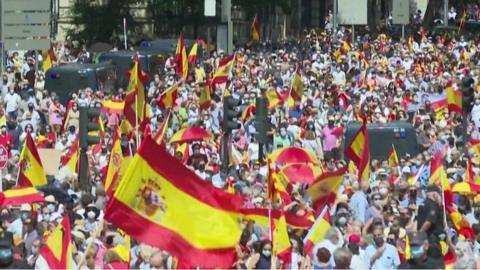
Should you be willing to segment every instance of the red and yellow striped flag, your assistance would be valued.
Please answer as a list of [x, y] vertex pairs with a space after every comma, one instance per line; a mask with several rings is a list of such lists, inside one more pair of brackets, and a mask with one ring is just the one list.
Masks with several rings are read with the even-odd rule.
[[347, 39], [343, 41], [342, 47], [345, 53], [346, 53], [352, 50], [352, 47], [350, 41]]
[[105, 190], [107, 195], [111, 196], [113, 193], [120, 177], [120, 171], [123, 159], [123, 155], [121, 146], [119, 130], [117, 128], [114, 133], [112, 145], [112, 149], [110, 154], [108, 167], [107, 172], [104, 183]]
[[241, 119], [243, 123], [244, 123], [255, 115], [256, 109], [256, 105], [254, 104], [249, 104], [242, 113]]
[[26, 140], [20, 155], [19, 166], [19, 170], [18, 185], [24, 187], [35, 186], [39, 186], [47, 184], [47, 180], [45, 172], [41, 161], [34, 142], [30, 134], [31, 133], [27, 133]]
[[159, 145], [161, 145], [165, 136], [166, 132], [168, 128], [168, 122], [170, 118], [171, 114], [171, 111], [169, 111], [167, 115], [163, 121], [162, 122], [158, 130], [153, 136], [153, 140]]
[[268, 106], [269, 110], [270, 110], [278, 106], [283, 105], [285, 101], [288, 97], [285, 97], [280, 94], [277, 90], [272, 88], [272, 89], [266, 91], [266, 96], [268, 100]]
[[301, 67], [297, 67], [296, 71], [292, 80], [290, 94], [291, 92], [291, 96], [294, 100], [299, 101], [301, 100], [304, 94], [304, 90], [301, 73], [300, 68]]
[[25, 187], [23, 188], [13, 188], [0, 193], [0, 207], [5, 207], [11, 205], [19, 205], [27, 203], [28, 204], [39, 202], [44, 202], [44, 194], [33, 187]]
[[124, 113], [126, 119], [127, 119], [131, 126], [135, 127], [144, 121], [146, 117], [146, 107], [144, 86], [143, 85], [141, 76], [142, 72], [139, 66], [139, 62], [138, 60], [134, 62], [134, 65], [130, 72], [130, 79], [128, 87], [128, 91], [125, 98]]
[[69, 216], [65, 215], [60, 223], [48, 237], [45, 244], [40, 251], [40, 256], [44, 259], [47, 264], [49, 269], [72, 269], [74, 265], [73, 264], [73, 249], [71, 241], [71, 230]]
[[322, 211], [315, 221], [315, 222], [311, 228], [308, 232], [303, 241], [304, 245], [304, 253], [311, 256], [314, 246], [324, 239], [325, 234], [331, 226], [330, 217], [330, 213], [326, 204]]
[[102, 103], [102, 108], [101, 110], [106, 113], [111, 113], [109, 114], [115, 113], [119, 115], [123, 115], [124, 107], [125, 104], [124, 101], [117, 101], [107, 100]]
[[410, 52], [413, 52], [414, 46], [414, 40], [412, 35], [410, 35], [407, 41], [407, 45]]
[[164, 91], [158, 98], [158, 104], [160, 108], [164, 109], [168, 108], [172, 108], [175, 104], [177, 98], [178, 90], [178, 84], [174, 84], [169, 88]]
[[78, 152], [79, 146], [79, 135], [77, 135], [71, 146], [61, 162], [62, 165], [67, 167], [72, 173], [77, 173], [78, 171], [78, 162], [79, 150]]
[[475, 153], [478, 156], [476, 157], [480, 157], [480, 140], [474, 139], [470, 139], [469, 142], [472, 149]]
[[395, 148], [393, 144], [392, 143], [392, 147], [390, 151], [388, 159], [388, 163], [389, 167], [394, 168], [392, 167], [397, 167], [399, 164], [399, 159]]
[[50, 47], [48, 51], [44, 51], [42, 54], [43, 60], [42, 68], [45, 74], [53, 65], [53, 62], [56, 61], [55, 53], [54, 52], [53, 47]]
[[455, 90], [452, 85], [451, 85], [446, 88], [447, 94], [448, 110], [451, 112], [462, 112], [462, 92], [458, 90]]
[[212, 78], [211, 83], [212, 85], [217, 84], [221, 84], [227, 82], [227, 81], [229, 77], [233, 66], [234, 60], [234, 55], [229, 55], [227, 56], [226, 56], [220, 60], [219, 65]]
[[178, 39], [176, 51], [175, 55], [176, 57], [176, 73], [185, 80], [187, 79], [188, 73], [188, 61], [187, 56], [183, 34], [181, 33]]
[[192, 47], [189, 53], [188, 58], [188, 63], [195, 65], [196, 64], [197, 56], [198, 46], [198, 42], [195, 42]]
[[347, 167], [343, 167], [333, 172], [325, 172], [321, 175], [312, 183], [307, 192], [310, 194], [314, 208], [315, 209], [319, 209], [326, 205], [335, 201], [339, 187], [343, 181], [344, 176], [347, 170]]
[[251, 44], [259, 42], [261, 37], [260, 32], [260, 23], [257, 15], [255, 15], [255, 16], [252, 23], [251, 30]]
[[[289, 264], [291, 260], [291, 245], [288, 233], [287, 225], [285, 215], [283, 211], [282, 212], [280, 218], [273, 221], [274, 227], [271, 232], [272, 236], [272, 258], [274, 261], [278, 258], [282, 261], [282, 265]], [[274, 265], [276, 264], [271, 264]]]
[[241, 235], [241, 230], [238, 221], [243, 200], [240, 196], [232, 195], [207, 183], [187, 168], [164, 149], [155, 143], [150, 137], [146, 137], [118, 186], [105, 211], [105, 218], [139, 241], [159, 248], [169, 253], [191, 267], [210, 268], [224, 268], [231, 267], [236, 259], [235, 247]]
[[205, 110], [206, 110], [210, 109], [211, 105], [211, 93], [210, 86], [207, 82], [201, 89], [200, 92], [199, 103], [200, 109]]
[[446, 180], [448, 184], [448, 182], [446, 172], [443, 165], [443, 160], [444, 154], [442, 150], [438, 150], [434, 155], [431, 161], [430, 166], [430, 172], [429, 185], [436, 184], [443, 184], [441, 185], [445, 188], [443, 189], [449, 189], [449, 185], [445, 186], [444, 184]]
[[359, 175], [359, 179], [363, 181], [368, 181], [370, 174], [370, 154], [369, 149], [368, 134], [366, 125], [366, 121], [364, 120], [363, 124], [353, 138], [349, 146], [345, 150], [345, 155], [354, 162], [358, 169]]

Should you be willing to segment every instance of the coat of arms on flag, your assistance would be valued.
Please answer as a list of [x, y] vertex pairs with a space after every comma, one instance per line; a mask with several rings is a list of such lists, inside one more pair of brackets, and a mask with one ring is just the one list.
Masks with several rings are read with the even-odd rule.
[[165, 197], [161, 194], [162, 188], [157, 180], [153, 179], [147, 179], [149, 180], [142, 179], [142, 187], [139, 191], [136, 197], [133, 207], [142, 214], [143, 214], [159, 222], [165, 213], [167, 205], [165, 203]]

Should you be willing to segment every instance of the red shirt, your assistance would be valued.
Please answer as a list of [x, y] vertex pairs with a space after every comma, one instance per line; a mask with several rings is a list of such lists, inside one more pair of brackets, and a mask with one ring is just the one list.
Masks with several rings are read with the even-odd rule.
[[13, 144], [13, 136], [8, 132], [4, 134], [0, 134], [0, 145], [2, 145], [7, 149], [8, 153], [8, 156], [10, 159], [11, 155], [10, 151]]

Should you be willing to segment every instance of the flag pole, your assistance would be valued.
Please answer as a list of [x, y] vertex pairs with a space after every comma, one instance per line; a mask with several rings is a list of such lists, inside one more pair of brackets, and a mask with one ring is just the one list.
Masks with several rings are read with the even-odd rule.
[[135, 121], [136, 139], [136, 150], [138, 150], [139, 146], [139, 140], [140, 142], [139, 133], [138, 115], [138, 92], [136, 96], [135, 94]]
[[123, 20], [123, 24], [124, 38], [124, 47], [126, 51], [128, 49], [127, 44], [127, 30], [126, 19], [124, 16]]

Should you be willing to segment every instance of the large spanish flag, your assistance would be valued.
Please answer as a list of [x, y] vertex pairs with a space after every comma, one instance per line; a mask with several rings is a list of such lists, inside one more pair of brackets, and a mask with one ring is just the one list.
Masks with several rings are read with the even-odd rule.
[[125, 98], [124, 109], [124, 113], [125, 117], [131, 125], [131, 126], [135, 127], [144, 121], [146, 114], [146, 105], [145, 98], [146, 98], [141, 76], [142, 72], [139, 66], [139, 61], [134, 61], [134, 65], [130, 72], [130, 79], [128, 87], [128, 91]]
[[176, 73], [185, 80], [186, 78], [187, 80], [188, 72], [188, 61], [187, 56], [183, 34], [181, 33], [178, 39], [176, 51], [175, 55], [176, 57]]
[[73, 256], [73, 249], [71, 241], [71, 230], [69, 216], [65, 215], [60, 223], [48, 237], [45, 244], [40, 251], [40, 256], [45, 260], [48, 265], [48, 269], [72, 269], [74, 265]]
[[462, 92], [459, 90], [455, 90], [451, 85], [446, 88], [447, 93], [448, 109], [451, 112], [462, 112]]
[[56, 61], [55, 53], [54, 52], [53, 47], [50, 47], [48, 51], [44, 51], [42, 54], [43, 59], [43, 63], [42, 68], [45, 73], [53, 66], [53, 62]]
[[296, 71], [292, 80], [290, 94], [291, 92], [291, 96], [294, 100], [299, 101], [301, 100], [304, 94], [304, 90], [301, 73], [300, 68], [301, 67], [297, 67]]
[[159, 107], [163, 109], [168, 108], [172, 108], [175, 104], [177, 98], [178, 90], [178, 84], [174, 84], [169, 88], [164, 91], [158, 98], [157, 100]]
[[304, 250], [305, 254], [310, 255], [311, 257], [314, 246], [324, 239], [325, 234], [331, 226], [330, 217], [330, 213], [328, 209], [328, 206], [324, 206], [322, 211], [315, 221], [315, 222], [311, 228], [308, 232], [303, 241], [304, 245]]
[[27, 132], [26, 140], [21, 153], [19, 163], [20, 169], [18, 179], [18, 185], [23, 187], [34, 186], [39, 186], [47, 184], [47, 180], [45, 172], [41, 161], [34, 142], [30, 134]]
[[241, 234], [241, 230], [238, 221], [240, 215], [239, 210], [243, 202], [242, 197], [230, 194], [207, 183], [186, 167], [150, 138], [146, 137], [118, 186], [105, 211], [105, 218], [123, 230], [137, 240], [169, 252], [172, 256], [177, 257], [182, 263], [192, 267], [211, 268], [230, 268], [236, 259], [235, 246], [238, 242]]
[[171, 111], [169, 111], [167, 115], [162, 122], [156, 133], [153, 135], [153, 139], [158, 145], [162, 145], [163, 139], [165, 136], [166, 132], [168, 128], [168, 123], [171, 115]]
[[211, 79], [211, 84], [221, 84], [227, 82], [227, 81], [229, 77], [230, 76], [234, 61], [234, 55], [229, 55], [227, 56], [226, 56], [220, 60], [219, 65], [213, 76], [212, 81]]
[[314, 209], [319, 209], [324, 206], [335, 201], [339, 187], [343, 181], [344, 176], [347, 170], [347, 167], [343, 167], [333, 172], [325, 172], [316, 179], [309, 188], [308, 192], [311, 197]]
[[104, 184], [106, 193], [107, 195], [111, 196], [117, 184], [122, 163], [123, 159], [123, 155], [121, 145], [120, 138], [120, 134], [118, 128], [114, 131], [112, 150], [110, 154], [109, 162], [106, 175]]
[[43, 194], [34, 187], [26, 187], [22, 188], [13, 188], [0, 193], [0, 207], [5, 207], [11, 205], [20, 205], [26, 203], [31, 204], [29, 203], [43, 202], [44, 198]]
[[345, 155], [353, 161], [358, 169], [359, 175], [359, 179], [363, 181], [368, 181], [370, 172], [370, 154], [369, 149], [368, 134], [365, 120], [362, 125], [358, 131], [353, 138], [349, 146], [345, 150]]
[[197, 57], [198, 46], [198, 42], [195, 42], [190, 51], [188, 57], [188, 63], [195, 65]]

